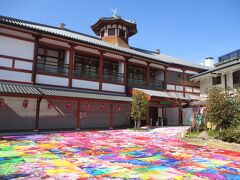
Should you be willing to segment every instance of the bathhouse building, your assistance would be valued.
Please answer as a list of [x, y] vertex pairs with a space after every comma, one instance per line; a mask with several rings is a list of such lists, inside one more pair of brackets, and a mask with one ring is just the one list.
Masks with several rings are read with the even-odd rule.
[[132, 91], [143, 91], [149, 97], [150, 105], [150, 110], [144, 125], [154, 125], [155, 120], [159, 117], [164, 117], [164, 125], [183, 125], [181, 108], [188, 105], [192, 100], [199, 99], [200, 91], [199, 82], [191, 82], [187, 78], [208, 69], [204, 66], [194, 64], [181, 59], [162, 54], [160, 50], [152, 51], [130, 46], [130, 40], [137, 32], [137, 26], [136, 22], [124, 19], [119, 16], [106, 17], [101, 18], [91, 27], [97, 37], [95, 37], [68, 29], [63, 23], [58, 27], [36, 23], [4, 16], [0, 16], [0, 131], [22, 130], [71, 129], [87, 129], [127, 127], [131, 122], [129, 116]]

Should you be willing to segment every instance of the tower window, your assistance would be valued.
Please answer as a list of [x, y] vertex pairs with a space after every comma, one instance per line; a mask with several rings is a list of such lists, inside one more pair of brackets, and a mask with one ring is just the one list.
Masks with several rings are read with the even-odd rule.
[[120, 37], [124, 37], [125, 39], [125, 31], [121, 29], [119, 29], [119, 35]]
[[114, 36], [115, 34], [115, 29], [111, 28], [109, 29], [108, 30], [108, 35], [110, 36]]

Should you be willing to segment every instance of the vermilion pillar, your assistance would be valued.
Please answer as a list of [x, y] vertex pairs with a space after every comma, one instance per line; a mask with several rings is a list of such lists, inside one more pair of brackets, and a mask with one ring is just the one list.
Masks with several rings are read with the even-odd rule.
[[72, 80], [73, 72], [74, 58], [75, 53], [74, 48], [75, 47], [72, 43], [71, 46], [70, 50], [69, 65], [69, 69], [68, 73], [69, 81], [69, 87], [72, 87]]
[[125, 88], [125, 92], [127, 95], [128, 91], [127, 93], [128, 89], [128, 62], [129, 58], [125, 58], [124, 67], [124, 76]]
[[99, 90], [102, 91], [102, 87], [103, 75], [103, 67], [104, 63], [103, 58], [103, 53], [101, 50], [100, 54], [99, 63]]
[[164, 81], [165, 91], [167, 91], [167, 66], [164, 66]]
[[37, 98], [36, 111], [35, 122], [35, 126], [34, 131], [38, 131], [39, 129], [39, 122], [40, 108], [41, 98]]
[[185, 75], [185, 70], [183, 70], [182, 76], [183, 74], [182, 80], [183, 78], [183, 84], [182, 82], [183, 86], [183, 95], [185, 98], [185, 88], [186, 84]]
[[34, 51], [33, 64], [32, 77], [32, 81], [35, 86], [36, 83], [36, 78], [37, 64], [38, 51], [39, 43], [39, 36], [36, 36], [35, 38], [34, 47]]
[[113, 122], [113, 104], [110, 104], [110, 112], [109, 110], [110, 114], [110, 121], [109, 125], [110, 129], [113, 129], [112, 120]]
[[76, 124], [77, 124], [76, 130], [80, 130], [80, 101], [78, 101], [77, 104], [77, 115], [76, 120], [77, 120]]
[[149, 84], [150, 74], [150, 63], [147, 63], [147, 83], [146, 84], [148, 89]]

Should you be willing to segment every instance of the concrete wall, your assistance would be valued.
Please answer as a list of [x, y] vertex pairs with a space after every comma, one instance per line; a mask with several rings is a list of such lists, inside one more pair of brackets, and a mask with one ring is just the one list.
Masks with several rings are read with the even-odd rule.
[[121, 111], [119, 111], [118, 106], [118, 104], [114, 105], [113, 106], [113, 127], [124, 127], [129, 126], [130, 122], [129, 120], [130, 110], [130, 105], [128, 104], [119, 104], [121, 108]]
[[[76, 121], [77, 107], [77, 103], [75, 102], [59, 100], [47, 100], [43, 99], [41, 102], [40, 107], [40, 111], [39, 128], [40, 130], [47, 129], [75, 129], [76, 127]], [[71, 108], [69, 112], [67, 106], [68, 102], [69, 103], [71, 104]], [[48, 107], [48, 103], [52, 104], [53, 106], [50, 110]]]
[[[3, 107], [0, 107], [0, 131], [7, 130], [33, 130], [35, 125], [36, 104], [36, 99], [27, 98], [7, 97], [0, 97], [4, 99], [5, 103]], [[25, 109], [22, 105], [24, 100], [28, 100], [28, 107]]]

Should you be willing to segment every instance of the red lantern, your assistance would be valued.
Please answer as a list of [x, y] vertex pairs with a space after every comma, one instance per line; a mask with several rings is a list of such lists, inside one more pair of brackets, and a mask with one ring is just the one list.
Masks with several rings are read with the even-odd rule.
[[91, 106], [88, 102], [87, 107], [87, 111], [90, 111], [91, 110]]
[[117, 108], [118, 111], [120, 112], [122, 109], [121, 105], [118, 105]]
[[105, 104], [102, 104], [101, 108], [102, 112], [105, 112], [106, 111], [106, 107]]
[[26, 100], [24, 100], [22, 105], [25, 110], [28, 106], [28, 100], [24, 99]]
[[67, 103], [67, 108], [69, 113], [71, 110], [71, 103]]
[[6, 101], [2, 98], [0, 98], [0, 108], [2, 108], [4, 106], [5, 102]]
[[51, 102], [49, 102], [48, 105], [48, 109], [52, 109], [53, 106]]

